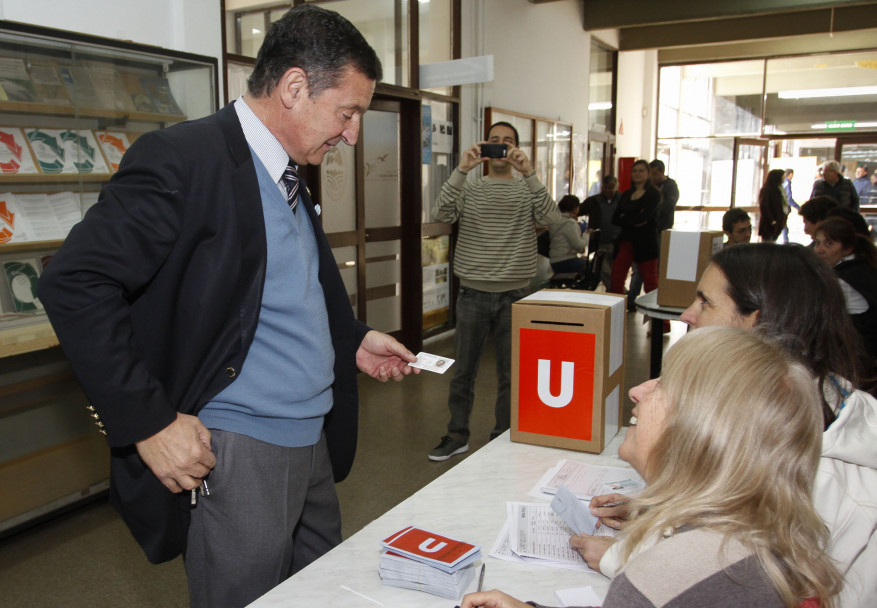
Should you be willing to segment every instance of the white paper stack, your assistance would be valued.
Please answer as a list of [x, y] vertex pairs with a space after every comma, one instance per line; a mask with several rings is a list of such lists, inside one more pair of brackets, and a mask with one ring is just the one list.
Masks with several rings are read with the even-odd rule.
[[470, 564], [450, 573], [437, 568], [393, 552], [386, 551], [381, 554], [380, 560], [379, 571], [383, 584], [392, 586], [421, 591], [453, 600], [459, 599], [473, 580], [475, 576], [475, 564]]
[[481, 557], [480, 548], [475, 545], [447, 537], [413, 526], [408, 526], [382, 541], [383, 550], [379, 564], [379, 573], [385, 585], [417, 590], [452, 599], [460, 598], [475, 576], [474, 565]]

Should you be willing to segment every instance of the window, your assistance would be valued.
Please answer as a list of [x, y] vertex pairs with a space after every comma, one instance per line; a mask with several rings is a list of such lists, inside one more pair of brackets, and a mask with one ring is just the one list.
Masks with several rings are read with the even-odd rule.
[[829, 132], [859, 132], [865, 130], [877, 131], [877, 51], [771, 59], [767, 60], [767, 71], [765, 83], [765, 134]]

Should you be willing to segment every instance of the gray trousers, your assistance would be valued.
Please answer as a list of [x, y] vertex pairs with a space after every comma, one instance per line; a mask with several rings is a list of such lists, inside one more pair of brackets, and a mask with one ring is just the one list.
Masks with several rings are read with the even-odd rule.
[[341, 542], [341, 518], [325, 436], [313, 447], [288, 448], [265, 443], [244, 435], [212, 429], [212, 447], [218, 462], [207, 478], [209, 496], [199, 496], [197, 506], [193, 509], [185, 560], [191, 606], [199, 608], [231, 608], [247, 605], [322, 555]]

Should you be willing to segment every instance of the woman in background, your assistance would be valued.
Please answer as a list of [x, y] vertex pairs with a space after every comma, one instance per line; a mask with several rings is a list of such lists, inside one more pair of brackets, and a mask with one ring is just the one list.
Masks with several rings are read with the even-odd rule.
[[577, 272], [587, 265], [587, 260], [577, 256], [585, 251], [588, 245], [589, 237], [587, 233], [583, 234], [577, 218], [580, 201], [575, 195], [566, 195], [558, 202], [558, 207], [563, 219], [549, 227], [550, 239], [550, 253], [549, 257], [552, 270], [557, 273]]
[[872, 361], [877, 357], [877, 250], [871, 240], [858, 232], [852, 223], [840, 217], [829, 217], [818, 226], [814, 239], [814, 252], [832, 267], [840, 280], [840, 284], [845, 298], [846, 308], [855, 327], [861, 336]]
[[[711, 606], [795, 607], [812, 597], [824, 608], [830, 608], [841, 579], [822, 549], [828, 532], [812, 506], [811, 493], [820, 451], [822, 420], [810, 373], [775, 346], [750, 333], [728, 328], [712, 328], [689, 333], [666, 355], [663, 377], [636, 388], [634, 416], [618, 454], [648, 481], [647, 489], [630, 504], [632, 518], [618, 540], [622, 570], [611, 583], [603, 608], [629, 608], [665, 605], [670, 600], [675, 608], [699, 608]], [[461, 607], [524, 608], [524, 604], [498, 591], [465, 595]]]
[[651, 184], [648, 161], [640, 159], [633, 164], [631, 171], [632, 186], [624, 192], [613, 215], [612, 222], [622, 228], [616, 240], [615, 256], [612, 268], [611, 289], [613, 293], [624, 294], [624, 286], [632, 264], [636, 263], [645, 286], [645, 293], [657, 289], [659, 247], [657, 227], [657, 213], [661, 198], [660, 191]]
[[769, 172], [761, 189], [758, 197], [760, 216], [758, 227], [758, 233], [762, 240], [768, 242], [775, 242], [786, 227], [789, 207], [783, 187], [784, 169], [774, 169]]

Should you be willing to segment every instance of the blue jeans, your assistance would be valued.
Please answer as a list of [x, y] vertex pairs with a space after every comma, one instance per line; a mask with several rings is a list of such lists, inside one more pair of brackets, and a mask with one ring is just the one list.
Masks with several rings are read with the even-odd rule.
[[633, 303], [640, 294], [643, 287], [643, 280], [639, 271], [639, 266], [634, 263], [633, 271], [628, 292], [627, 299], [628, 309], [633, 309], [636, 307]]
[[480, 360], [489, 332], [493, 332], [496, 354], [497, 392], [495, 406], [496, 423], [491, 433], [491, 439], [510, 428], [511, 333], [511, 313], [512, 303], [528, 295], [529, 289], [525, 288], [498, 293], [484, 292], [461, 286], [456, 305], [456, 320], [455, 343], [456, 359], [453, 378], [450, 385], [448, 404], [452, 416], [448, 425], [448, 435], [457, 442], [468, 443], [469, 433], [469, 421], [474, 401], [474, 389]]

